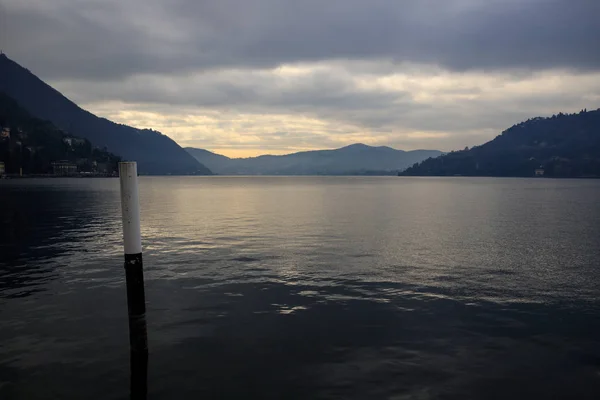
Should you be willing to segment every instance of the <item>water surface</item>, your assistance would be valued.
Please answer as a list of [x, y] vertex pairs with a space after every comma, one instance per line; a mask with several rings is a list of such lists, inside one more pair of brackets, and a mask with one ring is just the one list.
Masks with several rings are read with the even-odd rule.
[[[465, 399], [600, 398], [600, 180], [356, 177], [144, 177], [140, 179], [149, 341], [148, 395], [152, 399], [193, 398], [296, 399]], [[120, 399], [129, 397], [129, 347], [117, 179], [1, 180], [0, 185], [0, 399]]]

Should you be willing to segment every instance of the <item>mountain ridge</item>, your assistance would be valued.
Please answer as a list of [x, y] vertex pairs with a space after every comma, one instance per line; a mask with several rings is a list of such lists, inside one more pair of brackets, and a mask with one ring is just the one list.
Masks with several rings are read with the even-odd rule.
[[336, 149], [302, 151], [283, 155], [273, 155], [267, 154], [253, 157], [239, 158], [231, 158], [203, 149], [188, 147], [184, 148], [200, 162], [206, 165], [217, 174], [225, 174], [238, 175], [242, 174], [255, 175], [315, 175], [382, 174], [389, 175], [410, 166], [414, 162], [422, 160], [428, 157], [439, 156], [442, 152], [435, 150], [415, 150], [411, 151], [397, 150], [387, 146], [369, 146], [361, 143], [357, 143]]
[[169, 137], [151, 129], [140, 129], [114, 122], [85, 110], [63, 95], [57, 90], [43, 81], [26, 68], [8, 58], [7, 54], [1, 54], [0, 59], [0, 90], [13, 98], [34, 117], [49, 121], [66, 132], [89, 140], [95, 146], [107, 149], [125, 159], [137, 161], [140, 173], [149, 174], [194, 174], [209, 175], [211, 171], [191, 156]]
[[589, 111], [585, 109], [578, 113], [570, 114], [559, 113], [550, 117], [536, 117], [512, 126], [493, 139], [479, 146], [464, 150], [451, 152], [435, 159], [428, 159], [416, 164], [399, 174], [406, 176], [451, 176], [455, 175], [472, 176], [491, 176], [524, 177], [539, 175], [554, 177], [600, 177], [600, 109]]

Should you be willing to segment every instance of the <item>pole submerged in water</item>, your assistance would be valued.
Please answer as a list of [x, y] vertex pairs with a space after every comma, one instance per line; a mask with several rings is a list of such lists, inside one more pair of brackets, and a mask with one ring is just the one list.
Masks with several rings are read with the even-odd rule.
[[132, 351], [142, 351], [147, 350], [147, 343], [145, 332], [140, 338], [138, 326], [140, 323], [139, 319], [144, 319], [146, 311], [141, 238], [140, 217], [138, 186], [137, 166], [136, 162], [119, 162], [119, 168], [124, 247], [125, 267], [128, 307], [130, 322], [130, 342]]
[[148, 357], [147, 332], [145, 314], [146, 310], [141, 239], [140, 214], [139, 203], [137, 165], [135, 162], [119, 162], [119, 168], [121, 201], [124, 247], [124, 251], [127, 294], [131, 358], [130, 365], [131, 380], [130, 385], [130, 399], [135, 400], [145, 400], [147, 393], [147, 375]]
[[140, 315], [145, 313], [145, 299], [143, 273], [139, 201], [138, 187], [137, 166], [136, 162], [120, 162], [119, 167], [123, 231], [124, 245], [126, 278], [128, 302], [129, 311], [131, 315]]

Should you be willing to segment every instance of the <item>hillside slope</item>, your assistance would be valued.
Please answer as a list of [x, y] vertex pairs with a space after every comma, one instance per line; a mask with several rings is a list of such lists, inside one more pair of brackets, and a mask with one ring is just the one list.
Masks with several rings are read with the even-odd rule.
[[228, 169], [235, 162], [234, 159], [218, 154], [209, 151], [204, 149], [200, 149], [189, 147], [184, 148], [187, 152], [201, 163], [206, 166], [214, 172], [219, 174]]
[[51, 123], [31, 116], [28, 112], [18, 105], [16, 101], [4, 93], [0, 91], [0, 161], [5, 163], [6, 174], [19, 174], [21, 169], [24, 174], [48, 174], [53, 172], [52, 162], [67, 161], [77, 166], [77, 172], [91, 172], [109, 175], [116, 172], [117, 168], [118, 157], [101, 149], [94, 148], [88, 140], [67, 135]]
[[600, 109], [588, 112], [584, 110], [576, 114], [560, 114], [547, 118], [538, 117], [512, 126], [494, 139], [482, 145], [461, 151], [452, 152], [438, 158], [426, 160], [409, 168], [400, 175], [409, 176], [451, 176], [455, 175], [474, 176], [504, 176], [525, 177], [534, 175], [536, 169], [543, 169], [544, 176], [555, 177], [600, 177]]
[[211, 174], [209, 170], [192, 157], [176, 143], [168, 137], [156, 131], [144, 129], [138, 129], [101, 118], [81, 108], [41, 80], [29, 71], [2, 54], [0, 58], [0, 90], [12, 97], [33, 116], [50, 121], [59, 128], [70, 134], [88, 139], [92, 144], [101, 148], [106, 148], [124, 159], [137, 161], [140, 173], [151, 174]]

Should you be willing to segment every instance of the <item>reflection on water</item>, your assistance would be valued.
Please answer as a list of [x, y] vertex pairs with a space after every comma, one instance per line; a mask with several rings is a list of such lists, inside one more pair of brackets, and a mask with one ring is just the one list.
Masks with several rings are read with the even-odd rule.
[[[597, 398], [600, 393], [599, 293], [600, 225], [600, 181], [585, 180], [353, 178], [327, 177], [238, 177], [174, 178], [141, 178], [140, 189], [147, 288], [150, 359], [148, 398], [376, 398]], [[38, 398], [127, 398], [129, 390], [128, 322], [122, 262], [118, 179], [68, 179], [64, 180], [22, 180], [1, 182], [0, 331], [0, 399]]]

